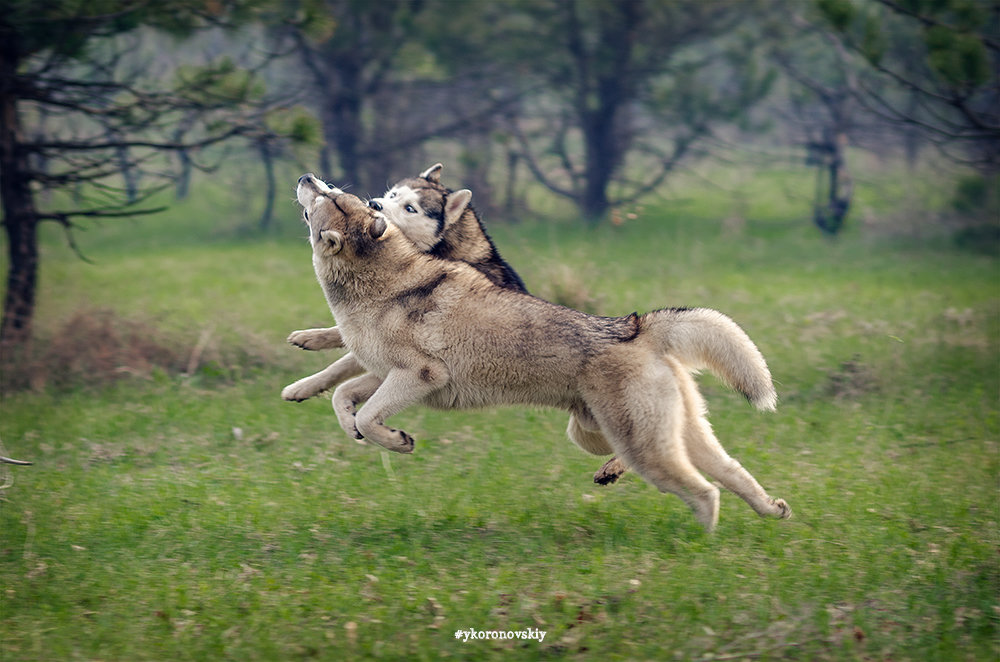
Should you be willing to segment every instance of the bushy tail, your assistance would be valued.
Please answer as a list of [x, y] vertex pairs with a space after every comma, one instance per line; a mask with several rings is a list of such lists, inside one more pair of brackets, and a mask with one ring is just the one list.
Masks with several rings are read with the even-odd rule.
[[640, 336], [647, 335], [664, 351], [691, 369], [707, 369], [719, 377], [728, 385], [745, 396], [759, 410], [773, 411], [776, 407], [777, 397], [769, 370], [761, 353], [745, 332], [730, 318], [715, 310], [704, 308], [688, 309], [666, 309], [654, 311], [642, 316], [640, 323]]

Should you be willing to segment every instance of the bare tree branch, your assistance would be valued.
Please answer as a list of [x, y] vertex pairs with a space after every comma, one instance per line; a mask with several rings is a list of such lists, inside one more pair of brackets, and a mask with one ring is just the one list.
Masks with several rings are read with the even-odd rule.
[[245, 136], [259, 131], [259, 127], [243, 126], [235, 126], [222, 133], [191, 142], [166, 141], [162, 142], [148, 140], [128, 139], [114, 140], [101, 142], [84, 139], [73, 141], [41, 142], [28, 142], [23, 144], [26, 149], [39, 152], [51, 150], [55, 153], [62, 153], [76, 151], [90, 152], [94, 151], [124, 147], [133, 148], [148, 148], [158, 150], [191, 150], [210, 146], [236, 136]]
[[512, 131], [520, 146], [520, 156], [522, 157], [535, 178], [544, 186], [552, 192], [558, 195], [572, 200], [576, 200], [578, 195], [574, 190], [564, 188], [557, 185], [546, 175], [539, 165], [535, 157], [529, 141], [516, 120], [510, 124]]
[[[960, 31], [960, 29], [952, 25], [947, 24], [905, 7], [894, 0], [874, 0], [877, 2], [897, 13], [915, 19], [926, 27], [941, 27], [954, 32]], [[1000, 51], [1000, 43], [984, 33], [981, 37], [984, 45], [995, 51]]]
[[660, 168], [659, 172], [644, 183], [636, 185], [630, 195], [615, 198], [610, 201], [612, 206], [619, 206], [633, 203], [659, 188], [670, 174], [672, 174], [697, 141], [709, 134], [708, 127], [704, 125], [698, 125], [684, 137], [675, 139], [672, 152], [668, 155], [649, 144], [638, 144], [634, 149], [639, 152], [649, 153], [656, 157]]

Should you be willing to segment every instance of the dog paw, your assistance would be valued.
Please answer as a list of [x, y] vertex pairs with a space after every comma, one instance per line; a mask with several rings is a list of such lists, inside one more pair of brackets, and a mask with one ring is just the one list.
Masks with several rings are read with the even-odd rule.
[[339, 424], [343, 431], [350, 437], [356, 440], [361, 440], [365, 439], [364, 435], [360, 432], [357, 425], [356, 412], [356, 408], [353, 402], [348, 399], [338, 398], [336, 393], [332, 400], [333, 409]]
[[355, 417], [352, 414], [351, 416], [343, 417], [338, 416], [338, 422], [341, 428], [349, 437], [359, 441], [367, 438], [358, 430]]
[[298, 382], [296, 382], [285, 387], [282, 391], [281, 395], [284, 400], [292, 402], [302, 402], [318, 394], [313, 390]]
[[[414, 439], [404, 431], [385, 426], [380, 423], [365, 419], [362, 409], [360, 424], [350, 421], [361, 434], [364, 439], [385, 449], [394, 452], [406, 454], [412, 453], [415, 445]], [[344, 425], [345, 430], [349, 429]]]
[[390, 449], [400, 453], [412, 453], [415, 446], [415, 440], [405, 432], [401, 430], [395, 430], [394, 432], [398, 434], [399, 439], [397, 447]]
[[791, 517], [792, 513], [790, 506], [782, 499], [774, 499], [773, 504], [776, 510], [775, 515], [778, 519], [787, 519]]
[[369, 441], [373, 441], [387, 450], [398, 453], [405, 454], [409, 454], [413, 452], [415, 444], [414, 439], [405, 432], [401, 430], [391, 429], [388, 433], [387, 437], [383, 439], [377, 439], [367, 438]]
[[312, 351], [316, 351], [328, 348], [330, 346], [329, 341], [325, 334], [320, 329], [297, 330], [288, 335], [287, 342], [302, 349]]
[[616, 457], [607, 462], [594, 474], [593, 481], [599, 485], [607, 485], [612, 484], [618, 480], [627, 470], [626, 466]]

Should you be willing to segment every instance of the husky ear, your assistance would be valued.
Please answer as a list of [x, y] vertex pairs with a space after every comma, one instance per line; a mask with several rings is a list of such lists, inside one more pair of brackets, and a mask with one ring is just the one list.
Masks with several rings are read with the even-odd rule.
[[343, 247], [343, 236], [341, 233], [334, 230], [324, 230], [320, 232], [320, 239], [326, 242], [331, 250], [331, 254], [335, 255], [341, 251]]
[[420, 174], [420, 177], [425, 179], [433, 183], [440, 183], [440, 178], [443, 167], [442, 163], [437, 163]]
[[472, 194], [469, 189], [462, 189], [448, 194], [445, 203], [443, 227], [447, 228], [459, 220], [471, 201]]

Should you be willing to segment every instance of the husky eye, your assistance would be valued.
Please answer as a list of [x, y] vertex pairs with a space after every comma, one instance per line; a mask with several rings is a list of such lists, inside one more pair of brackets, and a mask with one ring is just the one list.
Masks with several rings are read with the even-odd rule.
[[417, 213], [416, 209], [411, 205], [406, 205], [404, 208], [406, 212], [413, 214]]
[[305, 220], [309, 221], [309, 216], [308, 211], [304, 210], [303, 209], [303, 213]]

